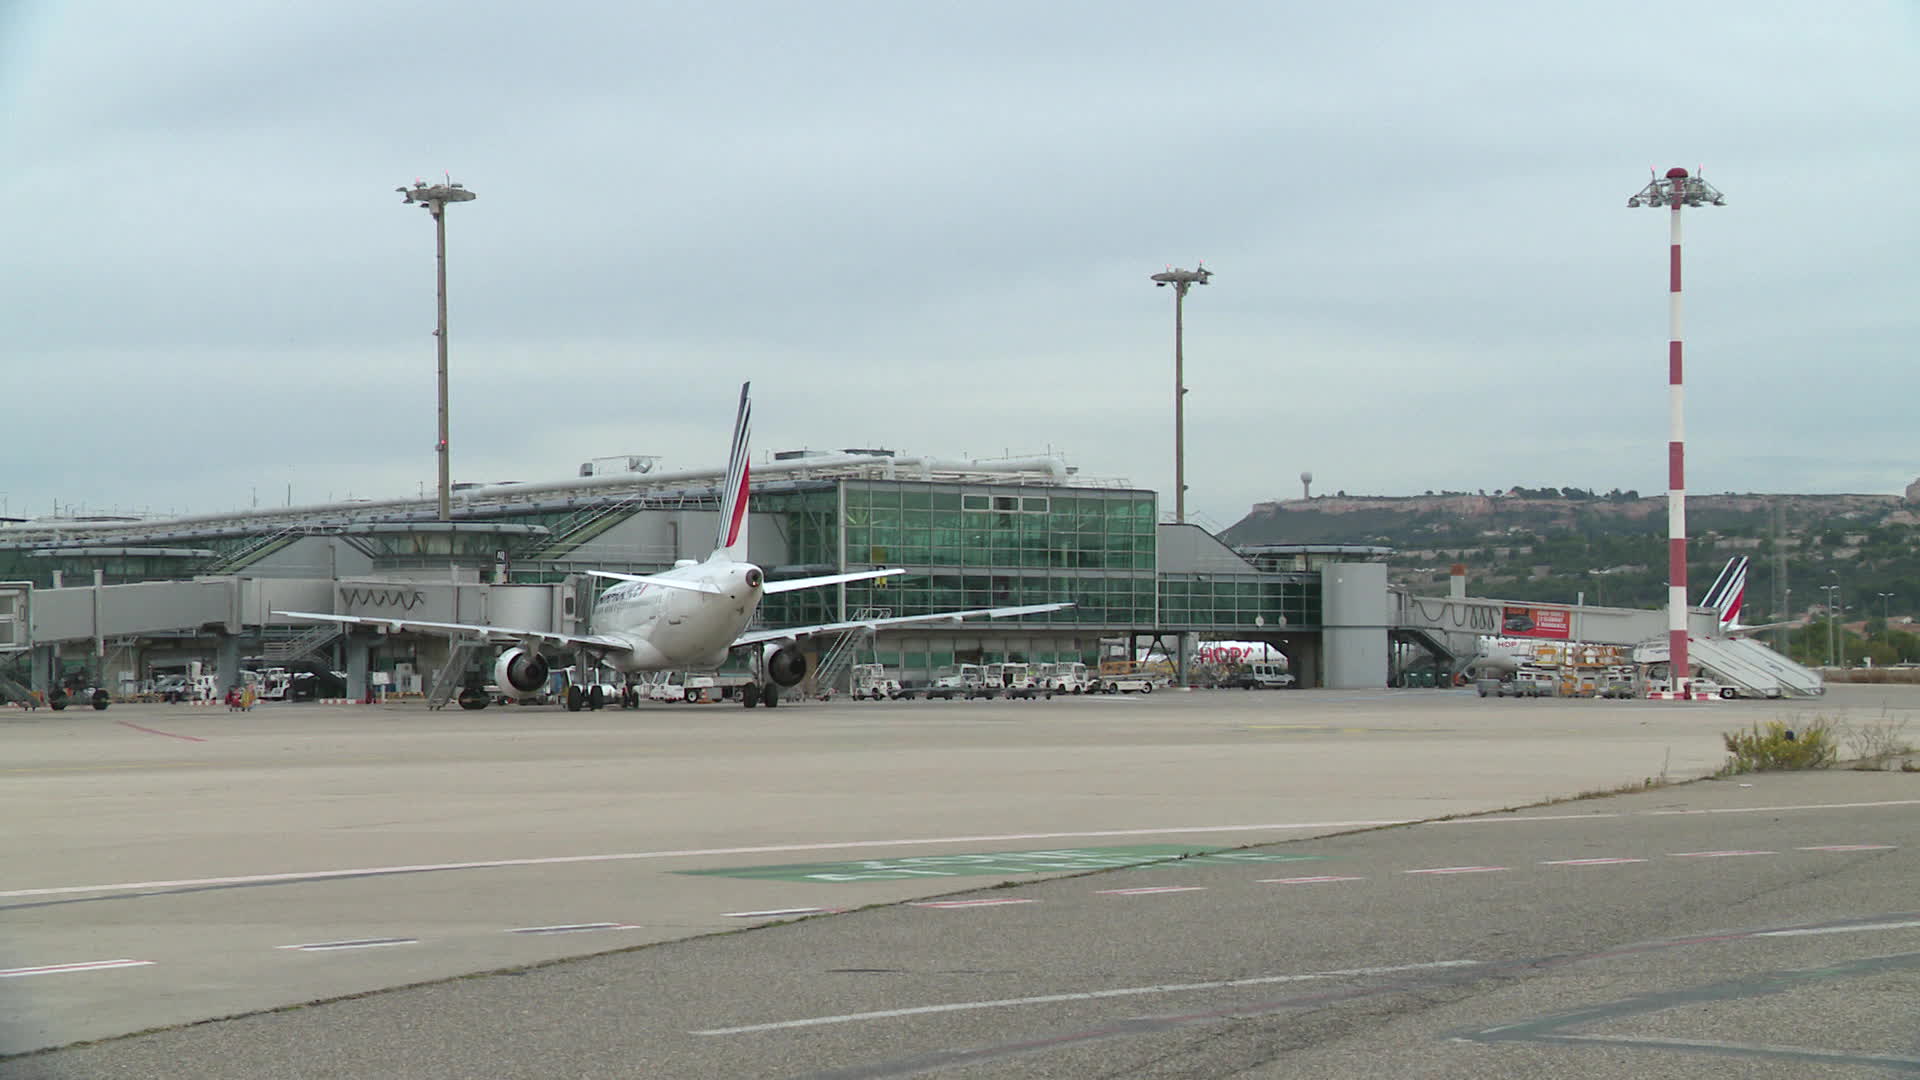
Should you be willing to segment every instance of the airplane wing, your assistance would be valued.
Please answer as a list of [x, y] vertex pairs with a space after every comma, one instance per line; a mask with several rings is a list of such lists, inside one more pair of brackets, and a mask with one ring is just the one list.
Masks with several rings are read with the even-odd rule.
[[752, 631], [742, 634], [732, 643], [733, 647], [848, 630], [921, 623], [957, 622], [970, 617], [1000, 618], [1054, 611], [1072, 607], [1072, 602], [1054, 603], [946, 612], [924, 615], [902, 616]]
[[632, 648], [631, 643], [623, 639], [599, 635], [573, 635], [519, 628], [484, 625], [446, 623], [397, 618], [351, 616], [291, 611], [273, 611], [274, 615], [351, 625], [382, 627], [392, 632], [407, 630], [428, 630], [457, 634], [462, 633], [477, 634], [493, 639], [520, 641], [536, 640], [556, 646], [593, 648], [624, 651]]
[[875, 570], [853, 572], [807, 578], [766, 581], [762, 588], [763, 593], [772, 594], [855, 581], [907, 575], [908, 571], [897, 569]]

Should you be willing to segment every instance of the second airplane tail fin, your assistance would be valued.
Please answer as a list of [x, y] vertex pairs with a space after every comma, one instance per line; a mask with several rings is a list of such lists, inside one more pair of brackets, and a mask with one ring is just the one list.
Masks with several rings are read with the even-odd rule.
[[723, 558], [735, 561], [748, 561], [748, 507], [750, 419], [750, 382], [742, 384], [725, 480], [722, 489], [718, 533], [713, 558]]
[[1730, 632], [1739, 627], [1738, 618], [1743, 604], [1748, 568], [1750, 560], [1748, 556], [1741, 555], [1730, 558], [1708, 591], [1702, 605], [1716, 611], [1721, 629]]

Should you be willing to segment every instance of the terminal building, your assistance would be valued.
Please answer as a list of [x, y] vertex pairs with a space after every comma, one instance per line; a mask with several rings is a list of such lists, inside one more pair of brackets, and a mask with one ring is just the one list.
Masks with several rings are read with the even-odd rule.
[[[371, 680], [396, 685], [410, 674], [429, 685], [462, 676], [447, 669], [460, 652], [442, 634], [344, 632], [272, 614], [284, 610], [491, 624], [582, 634], [600, 584], [586, 569], [655, 573], [682, 559], [703, 559], [714, 545], [721, 469], [665, 473], [620, 470], [552, 482], [471, 486], [454, 492], [452, 521], [439, 521], [433, 499], [343, 503], [153, 520], [102, 518], [13, 522], [0, 532], [0, 648], [26, 654], [11, 665], [16, 682], [43, 689], [83, 673], [116, 693], [187, 657], [204, 659], [229, 684], [244, 664], [322, 660], [348, 672], [356, 699]], [[899, 566], [899, 578], [767, 595], [758, 621], [774, 627], [1061, 601], [1074, 606], [1041, 615], [884, 629], [861, 637], [852, 653], [915, 681], [955, 663], [1100, 661], [1103, 642], [1177, 651], [1180, 639], [1262, 639], [1285, 650], [1302, 686], [1381, 686], [1387, 678], [1384, 548], [1316, 548], [1242, 555], [1196, 525], [1162, 523], [1156, 493], [1114, 481], [1083, 478], [1058, 457], [952, 462], [874, 451], [778, 454], [753, 466], [751, 556], [774, 579]]]

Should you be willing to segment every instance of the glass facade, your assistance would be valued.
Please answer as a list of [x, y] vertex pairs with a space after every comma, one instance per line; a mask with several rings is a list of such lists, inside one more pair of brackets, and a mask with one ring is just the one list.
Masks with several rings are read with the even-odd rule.
[[910, 572], [883, 584], [860, 582], [837, 589], [797, 591], [768, 597], [764, 605], [768, 625], [832, 621], [882, 607], [893, 615], [927, 614], [938, 611], [1070, 601], [1075, 608], [1022, 618], [1023, 623], [1057, 626], [1150, 627], [1156, 622], [1155, 497], [1144, 491], [880, 481], [844, 481], [823, 490], [755, 495], [756, 510], [777, 515], [788, 549], [787, 570], [862, 569], [895, 566]]
[[1319, 573], [1257, 574], [1164, 574], [1159, 581], [1160, 628], [1174, 630], [1211, 630], [1232, 628], [1253, 631], [1299, 628], [1318, 629], [1321, 623], [1321, 585]]

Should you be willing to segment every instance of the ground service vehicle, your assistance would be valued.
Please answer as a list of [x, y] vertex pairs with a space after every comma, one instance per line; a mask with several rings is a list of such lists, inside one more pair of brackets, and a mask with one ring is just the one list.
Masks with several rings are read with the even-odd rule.
[[1281, 664], [1258, 662], [1246, 665], [1244, 669], [1231, 674], [1222, 683], [1222, 687], [1252, 689], [1276, 689], [1289, 688], [1295, 686], [1295, 679]]
[[887, 673], [883, 665], [877, 664], [857, 664], [852, 666], [851, 696], [855, 700], [866, 700], [899, 699], [905, 694], [900, 681]]
[[927, 691], [927, 698], [951, 699], [957, 697], [972, 698], [997, 696], [997, 689], [989, 688], [986, 684], [982, 667], [977, 664], [960, 664], [940, 668]]
[[1091, 683], [1086, 664], [1078, 662], [1058, 662], [1039, 665], [1037, 677], [1041, 685], [1055, 693], [1070, 694], [1080, 694], [1088, 691]]
[[1031, 665], [1023, 662], [1006, 662], [986, 666], [984, 679], [987, 689], [998, 688], [999, 692], [1012, 699], [1029, 699], [1039, 696], [1051, 697], [1051, 690], [1043, 686]]

